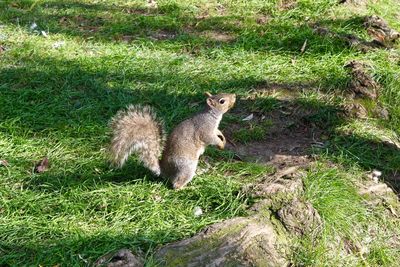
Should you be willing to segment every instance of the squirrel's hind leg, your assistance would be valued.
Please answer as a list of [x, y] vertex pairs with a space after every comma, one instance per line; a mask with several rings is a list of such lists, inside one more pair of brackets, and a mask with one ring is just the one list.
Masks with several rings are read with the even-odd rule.
[[193, 160], [184, 159], [183, 162], [178, 162], [181, 164], [177, 164], [179, 167], [177, 172], [171, 180], [173, 188], [176, 189], [180, 189], [182, 188], [190, 182], [195, 175], [195, 173], [197, 166], [197, 161]]

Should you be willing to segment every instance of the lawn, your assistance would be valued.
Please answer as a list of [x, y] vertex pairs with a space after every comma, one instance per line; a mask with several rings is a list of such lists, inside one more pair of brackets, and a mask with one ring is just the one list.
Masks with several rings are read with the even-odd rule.
[[[384, 18], [391, 27], [400, 31], [400, 7], [397, 0], [363, 1], [359, 4], [339, 4], [337, 0], [262, 1], [160, 0], [151, 5], [144, 1], [96, 0], [40, 1], [0, 1], [0, 161], [0, 266], [88, 266], [101, 255], [122, 248], [128, 248], [145, 256], [149, 266], [153, 266], [152, 255], [158, 246], [193, 235], [207, 226], [235, 216], [245, 216], [250, 206], [257, 201], [242, 189], [274, 171], [272, 167], [239, 159], [232, 150], [220, 151], [209, 147], [199, 164], [202, 171], [185, 190], [175, 191], [140, 165], [133, 156], [123, 169], [114, 169], [108, 165], [107, 147], [110, 137], [108, 124], [114, 113], [130, 104], [147, 104], [153, 106], [164, 120], [168, 131], [176, 124], [202, 108], [205, 91], [237, 93], [238, 104], [222, 121], [221, 128], [232, 142], [244, 146], [257, 142], [269, 143], [266, 134], [273, 129], [277, 121], [241, 120], [251, 113], [260, 116], [282, 111], [287, 106], [298, 106], [309, 124], [321, 130], [322, 147], [312, 150], [314, 162], [304, 178], [304, 198], [312, 203], [323, 219], [325, 227], [320, 236], [304, 235], [295, 241], [290, 261], [296, 266], [398, 266], [400, 251], [400, 224], [392, 208], [399, 204], [385, 202], [371, 205], [367, 198], [358, 193], [358, 187], [374, 168], [383, 172], [381, 179], [399, 193], [400, 150], [400, 47], [399, 42], [389, 49], [373, 49], [365, 53], [334, 36], [320, 35], [312, 28], [316, 23], [339, 34], [353, 34], [367, 40], [371, 38], [362, 23], [363, 16], [375, 14]], [[378, 99], [363, 101], [369, 115], [365, 118], [343, 115], [342, 109], [348, 104], [349, 73], [344, 67], [351, 59], [367, 63], [369, 72], [380, 85]], [[46, 157], [49, 161], [49, 169], [43, 172], [35, 171], [35, 164]], [[390, 116], [378, 116], [374, 110], [378, 106], [384, 108]], [[262, 96], [253, 93], [271, 89], [275, 91]], [[365, 243], [366, 253], [353, 248]], [[203, 210], [202, 216], [196, 216], [193, 211], [199, 207]], [[357, 244], [349, 249], [348, 242]]]

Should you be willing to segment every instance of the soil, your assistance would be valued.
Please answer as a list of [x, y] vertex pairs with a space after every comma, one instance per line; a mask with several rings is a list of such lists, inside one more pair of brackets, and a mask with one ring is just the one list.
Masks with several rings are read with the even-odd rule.
[[210, 31], [205, 31], [199, 34], [202, 36], [207, 39], [211, 41], [224, 43], [228, 43], [233, 42], [236, 38], [234, 35], [219, 31], [214, 31], [208, 30]]
[[176, 38], [178, 34], [176, 32], [164, 30], [160, 30], [155, 32], [150, 33], [149, 38], [155, 40], [159, 41], [160, 40], [169, 40], [174, 39]]
[[[321, 137], [324, 133], [324, 130], [314, 125], [307, 120], [307, 116], [311, 115], [315, 112], [311, 109], [303, 107], [289, 100], [291, 95], [285, 93], [281, 98], [281, 107], [270, 112], [262, 113], [253, 112], [252, 124], [261, 124], [265, 121], [272, 125], [267, 129], [267, 133], [263, 140], [240, 143], [234, 141], [234, 132], [238, 131], [242, 126], [239, 124], [231, 124], [223, 131], [228, 141], [227, 149], [234, 151], [241, 160], [255, 162], [274, 166], [275, 168], [280, 169], [292, 166], [306, 166], [313, 160], [312, 155], [313, 148], [324, 147], [324, 142], [321, 141]], [[244, 107], [240, 107], [232, 112], [239, 117], [245, 118], [251, 111], [246, 111]], [[246, 101], [252, 101], [251, 99]]]
[[354, 60], [346, 64], [345, 68], [347, 68], [351, 77], [350, 90], [355, 94], [359, 96], [369, 98], [374, 100], [377, 98], [379, 86], [368, 72], [368, 66], [361, 62]]
[[386, 47], [390, 47], [396, 40], [400, 38], [400, 33], [393, 29], [391, 29], [385, 20], [375, 15], [371, 15], [373, 16], [369, 16], [365, 17], [364, 22], [365, 20], [364, 25], [366, 28], [369, 34], [373, 37], [375, 41]]
[[143, 259], [140, 257], [134, 255], [130, 250], [126, 249], [121, 249], [116, 252], [112, 252], [105, 255], [99, 258], [94, 264], [95, 267], [107, 266], [108, 267], [142, 267], [144, 266]]

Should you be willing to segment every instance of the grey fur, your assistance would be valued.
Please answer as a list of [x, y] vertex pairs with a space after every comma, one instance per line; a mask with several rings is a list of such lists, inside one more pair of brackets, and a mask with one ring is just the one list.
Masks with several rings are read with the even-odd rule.
[[113, 132], [110, 149], [112, 157], [112, 162], [119, 167], [123, 166], [130, 154], [134, 153], [138, 155], [143, 164], [155, 174], [170, 179], [172, 186], [176, 189], [180, 189], [190, 182], [195, 174], [199, 158], [202, 154], [208, 145], [215, 145], [222, 149], [224, 148], [226, 142], [225, 138], [218, 127], [224, 113], [228, 111], [233, 105], [236, 99], [235, 94], [221, 94], [213, 96], [208, 93], [207, 104], [205, 110], [182, 122], [174, 129], [165, 143], [165, 134], [162, 122], [158, 120], [152, 108], [147, 106], [129, 106], [127, 110], [119, 111], [112, 120], [110, 125]]

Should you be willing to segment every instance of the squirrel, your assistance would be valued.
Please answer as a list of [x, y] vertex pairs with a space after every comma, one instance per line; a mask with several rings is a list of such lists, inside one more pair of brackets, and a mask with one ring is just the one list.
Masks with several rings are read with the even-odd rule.
[[226, 143], [226, 139], [218, 127], [224, 113], [233, 107], [236, 100], [236, 95], [224, 93], [213, 95], [207, 92], [204, 94], [207, 96], [205, 109], [192, 117], [185, 120], [175, 127], [167, 139], [162, 120], [158, 119], [153, 109], [149, 106], [132, 105], [128, 106], [126, 110], [120, 110], [111, 120], [110, 126], [112, 131], [112, 136], [110, 148], [111, 160], [114, 165], [121, 168], [132, 153], [137, 154], [143, 165], [156, 175], [169, 179], [174, 189], [180, 189], [189, 183], [194, 176], [198, 163], [199, 158], [204, 152], [207, 145], [215, 145], [220, 149], [224, 149]]

